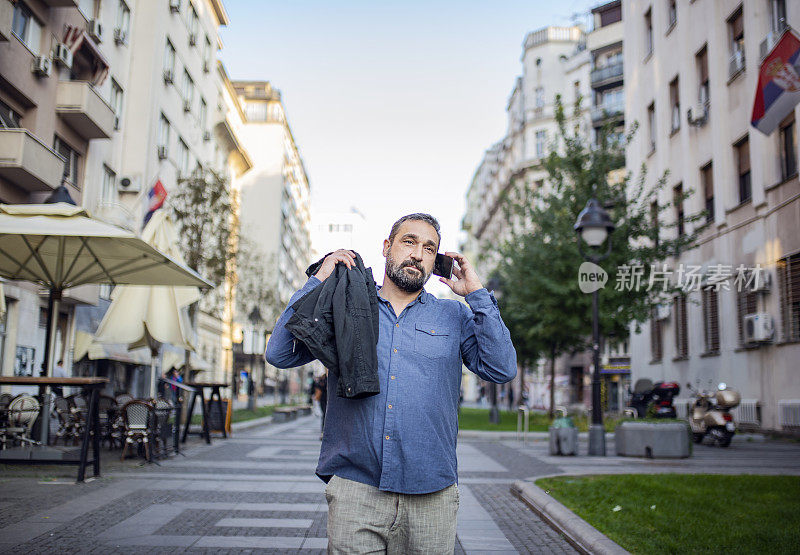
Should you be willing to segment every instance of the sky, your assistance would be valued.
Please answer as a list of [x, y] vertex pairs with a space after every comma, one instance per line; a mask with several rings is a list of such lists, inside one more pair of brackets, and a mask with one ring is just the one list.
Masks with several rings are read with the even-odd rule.
[[362, 257], [380, 283], [383, 273], [382, 243], [395, 219], [412, 212], [429, 212], [442, 223], [442, 251], [457, 250], [461, 238], [460, 223], [465, 211], [467, 189], [484, 151], [505, 134], [506, 122], [505, 108], [517, 76], [521, 74], [522, 44], [527, 33], [548, 25], [570, 25], [574, 13], [582, 14], [580, 21], [586, 22], [589, 8], [601, 2], [584, 0], [542, 1], [407, 0], [403, 2], [295, 0], [277, 1], [225, 0], [231, 24], [220, 31], [224, 47], [220, 56], [231, 79], [268, 80], [281, 91], [287, 117], [311, 185], [312, 215], [321, 211], [346, 211], [355, 206], [366, 218]]

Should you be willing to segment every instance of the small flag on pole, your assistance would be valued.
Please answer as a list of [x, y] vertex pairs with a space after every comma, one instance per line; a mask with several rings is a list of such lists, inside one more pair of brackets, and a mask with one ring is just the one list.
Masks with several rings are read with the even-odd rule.
[[144, 219], [143, 225], [146, 225], [156, 210], [158, 210], [164, 203], [167, 196], [167, 192], [160, 180], [157, 180], [148, 193], [148, 201], [147, 210], [148, 210]]
[[759, 77], [751, 121], [752, 125], [763, 133], [768, 135], [774, 131], [780, 123], [794, 108], [800, 101], [800, 40], [794, 32], [787, 29], [760, 65]]

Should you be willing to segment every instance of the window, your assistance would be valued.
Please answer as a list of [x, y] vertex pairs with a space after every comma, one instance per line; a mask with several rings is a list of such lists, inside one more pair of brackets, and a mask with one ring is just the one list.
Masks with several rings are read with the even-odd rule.
[[737, 308], [738, 331], [739, 343], [741, 345], [745, 345], [744, 330], [744, 317], [749, 314], [756, 313], [757, 311], [757, 297], [758, 293], [749, 291], [743, 285], [741, 291], [736, 290]]
[[165, 51], [164, 66], [164, 70], [165, 74], [169, 73], [170, 75], [174, 75], [175, 57], [175, 49], [171, 42], [167, 39]]
[[652, 19], [652, 9], [648, 9], [644, 15], [645, 23], [645, 47], [646, 57], [651, 55], [653, 51], [653, 42]]
[[101, 194], [101, 200], [104, 202], [111, 203], [116, 201], [116, 174], [109, 167], [104, 164], [103, 167], [104, 172], [103, 175], [103, 180]]
[[740, 72], [744, 70], [744, 63], [745, 59], [744, 52], [744, 43], [743, 10], [741, 5], [732, 16], [728, 20], [728, 32], [730, 39], [730, 54], [729, 77], [733, 77]]
[[701, 290], [702, 307], [704, 332], [705, 353], [718, 353], [720, 349], [719, 320], [718, 291], [711, 288], [705, 288]]
[[536, 132], [536, 148], [536, 158], [542, 158], [545, 156], [546, 144], [546, 130], [540, 130]]
[[204, 65], [204, 71], [209, 73], [211, 64], [211, 43], [208, 37], [206, 35], [204, 43], [203, 57]]
[[779, 135], [781, 159], [781, 176], [782, 180], [786, 180], [797, 174], [797, 152], [796, 129], [794, 111], [792, 110], [791, 114], [780, 124], [779, 131]]
[[79, 186], [78, 177], [79, 154], [62, 140], [57, 135], [54, 140], [54, 145], [53, 149], [59, 154], [65, 158], [63, 177], [65, 180], [77, 188]]
[[746, 137], [734, 146], [736, 153], [738, 168], [738, 178], [739, 204], [743, 203], [751, 199], [751, 185], [750, 166], [749, 139]]
[[781, 311], [783, 341], [800, 341], [800, 253], [778, 260], [777, 270], [780, 293], [780, 313]]
[[190, 45], [196, 44], [197, 37], [198, 33], [199, 23], [199, 18], [196, 10], [193, 4], [190, 3], [190, 8], [189, 12], [190, 18], [189, 25], [190, 41]]
[[699, 87], [698, 88], [698, 100], [702, 105], [706, 106], [710, 103], [709, 88], [708, 57], [706, 44], [696, 55], [695, 60], [698, 76]]
[[21, 116], [9, 106], [0, 100], [0, 128], [7, 129], [16, 129], [21, 127], [20, 122]]
[[254, 122], [262, 121], [267, 121], [267, 102], [247, 102], [245, 105], [245, 110], [246, 120]]
[[79, 9], [87, 19], [94, 19], [96, 15], [96, 0], [78, 0], [78, 7]]
[[659, 220], [658, 216], [659, 212], [659, 209], [657, 201], [653, 201], [650, 206], [650, 211], [651, 227], [653, 231], [653, 236], [654, 246], [658, 249], [660, 242], [659, 235], [660, 231]]
[[713, 222], [715, 214], [714, 213], [714, 194], [713, 171], [713, 164], [710, 162], [701, 169], [701, 183], [704, 193], [706, 217], [706, 222]]
[[786, 4], [785, 0], [770, 0], [771, 14], [771, 27], [773, 32], [777, 34], [782, 32], [787, 27], [786, 10]]
[[621, 4], [619, 4], [614, 7], [610, 9], [600, 12], [600, 27], [602, 27], [621, 21], [622, 17], [621, 12]]
[[678, 184], [673, 189], [673, 202], [675, 210], [675, 218], [678, 237], [682, 237], [685, 233], [684, 220], [683, 195], [682, 184]]
[[181, 176], [187, 176], [189, 173], [189, 150], [186, 144], [183, 139], [179, 139], [178, 144], [178, 168]]
[[170, 126], [169, 122], [165, 116], [161, 114], [159, 122], [158, 135], [158, 146], [169, 147], [170, 141]]
[[33, 16], [29, 8], [21, 2], [17, 2], [14, 7], [12, 23], [12, 32], [37, 56], [40, 52], [40, 46], [42, 31], [42, 26]]
[[538, 109], [543, 108], [545, 104], [545, 95], [543, 87], [537, 87], [535, 90], [535, 107]]
[[576, 102], [580, 97], [581, 99], [581, 84], [579, 80], [574, 81], [574, 94]]
[[657, 319], [657, 314], [655, 309], [652, 308], [650, 318], [650, 329], [651, 351], [651, 356], [652, 362], [656, 362], [661, 361], [663, 353], [662, 330], [662, 321]]
[[671, 29], [677, 22], [677, 17], [676, 0], [668, 0], [668, 14], [667, 12], [668, 20], [668, 29]]
[[207, 124], [207, 103], [201, 96], [200, 101], [200, 111], [199, 116], [200, 126], [201, 132], [205, 133], [207, 130], [206, 126]]
[[188, 72], [184, 68], [182, 87], [182, 94], [183, 100], [191, 105], [193, 101], [194, 93], [194, 83], [191, 77]]
[[130, 10], [127, 4], [124, 0], [119, 0], [118, 12], [117, 13], [116, 28], [118, 29], [127, 35], [129, 30], [130, 14]]
[[122, 110], [122, 104], [123, 90], [116, 81], [117, 80], [111, 79], [111, 95], [110, 102], [115, 114], [115, 129], [119, 129], [121, 120]]
[[655, 110], [655, 106], [652, 102], [648, 107], [648, 130], [650, 145], [650, 152], [654, 151], [656, 147], [656, 127]]
[[671, 133], [677, 132], [680, 128], [680, 108], [679, 85], [678, 77], [675, 77], [669, 84], [671, 115]]
[[687, 321], [687, 308], [686, 295], [677, 295], [673, 298], [674, 314], [674, 322], [676, 358], [688, 358], [688, 344]]

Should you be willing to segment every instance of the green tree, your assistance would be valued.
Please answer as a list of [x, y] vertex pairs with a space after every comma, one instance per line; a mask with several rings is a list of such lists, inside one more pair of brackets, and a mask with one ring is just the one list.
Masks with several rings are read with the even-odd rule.
[[[647, 290], [650, 264], [659, 264], [692, 244], [700, 230], [698, 224], [704, 213], [686, 216], [684, 226], [694, 231], [680, 235], [676, 233], [663, 234], [657, 241], [658, 227], [652, 224], [653, 207], [669, 176], [665, 173], [650, 190], [645, 188], [646, 170], [642, 167], [636, 182], [624, 168], [624, 151], [636, 130], [636, 124], [627, 136], [618, 136], [609, 125], [600, 131], [595, 146], [579, 130], [580, 102], [576, 103], [572, 118], [567, 117], [561, 99], [557, 96], [555, 114], [558, 130], [556, 138], [544, 165], [549, 177], [546, 185], [536, 189], [527, 183], [513, 189], [506, 201], [506, 211], [512, 230], [509, 240], [502, 245], [495, 275], [501, 282], [503, 316], [512, 335], [520, 363], [531, 366], [544, 356], [550, 360], [550, 411], [552, 417], [554, 400], [555, 359], [562, 354], [586, 349], [591, 338], [591, 296], [580, 291], [578, 284], [578, 269], [583, 260], [573, 227], [578, 215], [590, 198], [597, 198], [609, 213], [617, 228], [611, 237], [612, 247], [610, 257], [600, 264], [608, 273], [608, 282], [599, 294], [600, 332], [607, 338], [627, 338], [630, 323], [634, 321], [637, 331], [664, 294], [660, 286]], [[616, 290], [617, 280], [626, 269], [637, 265], [645, 270], [641, 288]], [[656, 207], [660, 215], [692, 193], [687, 191], [672, 201]], [[660, 228], [675, 228], [676, 224], [660, 223]]]

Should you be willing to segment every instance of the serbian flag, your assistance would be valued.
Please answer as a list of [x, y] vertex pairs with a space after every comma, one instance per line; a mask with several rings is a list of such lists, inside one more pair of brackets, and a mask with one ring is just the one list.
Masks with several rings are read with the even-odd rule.
[[158, 210], [164, 203], [167, 196], [167, 192], [160, 180], [157, 180], [148, 193], [148, 203], [147, 210], [148, 210], [144, 219], [143, 225], [146, 225], [156, 210]]
[[787, 29], [770, 52], [763, 61], [760, 67], [759, 78], [751, 120], [751, 124], [763, 133], [768, 135], [774, 131], [780, 123], [794, 108], [800, 101], [800, 40], [791, 30]]

